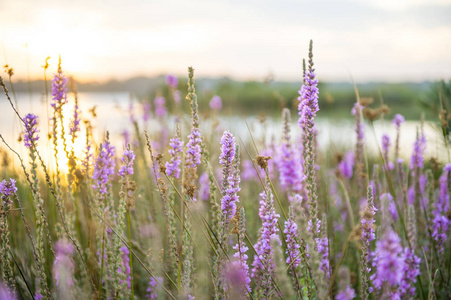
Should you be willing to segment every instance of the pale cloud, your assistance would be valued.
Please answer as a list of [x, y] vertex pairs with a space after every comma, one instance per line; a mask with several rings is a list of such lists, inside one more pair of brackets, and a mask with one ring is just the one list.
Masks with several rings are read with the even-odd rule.
[[385, 1], [329, 1], [325, 2], [252, 0], [248, 1], [210, 1], [204, 0], [180, 1], [93, 1], [81, 0], [64, 4], [60, 1], [36, 2], [32, 0], [0, 2], [0, 41], [9, 62], [23, 78], [27, 71], [27, 59], [32, 76], [40, 76], [44, 59], [49, 55], [54, 69], [60, 53], [66, 70], [80, 78], [93, 79], [123, 78], [135, 75], [151, 75], [171, 72], [184, 75], [187, 65], [194, 65], [200, 75], [228, 75], [240, 78], [262, 78], [272, 71], [278, 79], [299, 80], [302, 58], [306, 55], [309, 39], [314, 39], [316, 65], [321, 78], [328, 80], [348, 80], [351, 73], [356, 80], [385, 80], [389, 81], [410, 80], [431, 80], [451, 77], [451, 22], [447, 16], [451, 9], [450, 1], [441, 0]]
[[399, 11], [405, 10], [411, 8], [420, 7], [437, 6], [441, 6], [445, 7], [451, 5], [451, 0], [367, 0], [366, 3], [371, 5], [375, 7], [382, 8], [386, 10]]

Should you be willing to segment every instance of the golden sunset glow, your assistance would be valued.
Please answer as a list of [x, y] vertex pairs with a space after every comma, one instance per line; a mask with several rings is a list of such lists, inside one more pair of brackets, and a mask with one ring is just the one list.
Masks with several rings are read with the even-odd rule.
[[[451, 48], [451, 27], [449, 20], [450, 0], [425, 1], [374, 1], [362, 2], [353, 0], [318, 4], [299, 1], [288, 5], [250, 1], [246, 3], [219, 2], [211, 3], [201, 0], [196, 0], [191, 3], [175, 0], [165, 4], [154, 1], [137, 0], [127, 4], [105, 1], [78, 1], [70, 4], [48, 0], [37, 3], [30, 0], [4, 2], [0, 11], [0, 30], [3, 64], [7, 63], [14, 67], [18, 75], [24, 79], [28, 73], [33, 78], [42, 78], [42, 65], [46, 57], [51, 56], [50, 71], [54, 72], [58, 56], [62, 56], [65, 70], [82, 81], [94, 80], [101, 81], [113, 78], [122, 79], [138, 75], [154, 75], [168, 73], [182, 74], [188, 65], [195, 65], [199, 75], [214, 76], [228, 75], [242, 79], [249, 78], [262, 78], [271, 73], [283, 80], [297, 80], [301, 64], [298, 52], [307, 46], [306, 41], [312, 38], [318, 47], [316, 55], [323, 59], [316, 65], [325, 80], [332, 81], [348, 80], [351, 72], [356, 79], [364, 81], [414, 81], [433, 80], [451, 75], [451, 56], [447, 50]], [[308, 3], [308, 13], [301, 14]]]

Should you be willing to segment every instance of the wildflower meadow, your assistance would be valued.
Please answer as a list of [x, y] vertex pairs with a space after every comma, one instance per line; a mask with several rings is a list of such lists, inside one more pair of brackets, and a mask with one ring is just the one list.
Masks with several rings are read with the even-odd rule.
[[[354, 105], [347, 108], [348, 114], [354, 121], [354, 133], [346, 137], [346, 149], [338, 149], [321, 143], [322, 132], [316, 124], [321, 111], [318, 100], [320, 92], [314, 63], [312, 40], [299, 79], [298, 109], [283, 107], [278, 112], [282, 129], [276, 134], [268, 134], [263, 119], [261, 135], [237, 112], [243, 126], [228, 128], [219, 116], [225, 103], [218, 94], [209, 101], [209, 123], [199, 111], [194, 68], [188, 67], [186, 77], [166, 76], [165, 94], [142, 102], [130, 102], [127, 124], [119, 136], [96, 120], [95, 111], [81, 111], [76, 85], [64, 68], [64, 56], [55, 67], [44, 65], [46, 86], [46, 116], [23, 110], [18, 104], [12, 80], [13, 70], [0, 80], [4, 94], [0, 100], [8, 103], [15, 122], [21, 130], [20, 147], [15, 147], [6, 133], [9, 128], [0, 128], [2, 163], [0, 173], [0, 299], [385, 299], [451, 299], [450, 195], [451, 191], [451, 171], [448, 99], [442, 98], [439, 116], [432, 120], [417, 116], [416, 137], [408, 146], [401, 142], [406, 121], [401, 111], [390, 112], [390, 102], [376, 107], [355, 88]], [[382, 124], [396, 134], [383, 133], [379, 140], [374, 133], [376, 124]], [[439, 130], [439, 138], [428, 136], [426, 129], [432, 122]], [[431, 152], [432, 139], [442, 147]], [[133, 106], [140, 105], [139, 114]]]

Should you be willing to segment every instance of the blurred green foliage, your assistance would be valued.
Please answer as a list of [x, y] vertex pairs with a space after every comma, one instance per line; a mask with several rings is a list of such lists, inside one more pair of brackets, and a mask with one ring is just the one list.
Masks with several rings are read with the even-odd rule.
[[[223, 104], [222, 114], [263, 114], [273, 117], [278, 117], [283, 107], [290, 108], [293, 112], [297, 110], [298, 101], [297, 96], [302, 83], [290, 82], [260, 81], [236, 81], [229, 78], [222, 78], [218, 79], [199, 79], [196, 83], [200, 110], [206, 112], [209, 108], [208, 103], [214, 95], [218, 95], [222, 98]], [[418, 120], [422, 114], [428, 119], [438, 119], [437, 100], [438, 94], [433, 92], [440, 85], [442, 90], [446, 91], [447, 99], [450, 99], [450, 86], [443, 83], [423, 82], [425, 83], [371, 83], [357, 84], [357, 88], [361, 97], [373, 98], [375, 107], [385, 104], [390, 107], [390, 116], [400, 112], [408, 119]], [[319, 117], [349, 118], [352, 106], [356, 100], [353, 84], [349, 83], [327, 83], [319, 82], [320, 95], [319, 100], [320, 108]], [[159, 94], [172, 99], [168, 88], [163, 84], [149, 95], [150, 99]], [[179, 82], [179, 88], [182, 92], [182, 99], [186, 90], [186, 82]], [[172, 106], [172, 101], [168, 101], [168, 106]]]

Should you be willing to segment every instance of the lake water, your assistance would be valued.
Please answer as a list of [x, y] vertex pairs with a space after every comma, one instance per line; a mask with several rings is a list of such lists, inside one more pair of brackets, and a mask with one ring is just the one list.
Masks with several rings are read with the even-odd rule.
[[[130, 95], [126, 93], [79, 93], [78, 98], [83, 117], [91, 117], [90, 109], [95, 105], [97, 116], [93, 122], [96, 140], [100, 141], [104, 132], [109, 130], [112, 142], [122, 149], [122, 135], [123, 129], [132, 130], [129, 111], [130, 103]], [[219, 128], [230, 131], [244, 141], [250, 141], [250, 135], [245, 122], [249, 124], [253, 137], [260, 140], [264, 137], [268, 140], [273, 137], [279, 143], [282, 128], [280, 120], [268, 119], [264, 127], [260, 122], [257, 116], [240, 117], [234, 116], [219, 116], [220, 123]], [[321, 118], [320, 112], [317, 121], [317, 128], [319, 133], [318, 142], [320, 149], [327, 149], [330, 145], [339, 150], [351, 149], [355, 143], [354, 122], [352, 116], [346, 120], [340, 120]], [[47, 132], [47, 116], [51, 116], [51, 108], [47, 111], [45, 95], [35, 93], [31, 95], [27, 94], [17, 94], [19, 110], [22, 116], [31, 111], [40, 117], [41, 147], [42, 152], [47, 154], [48, 139], [46, 138]], [[17, 141], [21, 129], [20, 125], [11, 108], [5, 96], [0, 95], [0, 132], [12, 147], [19, 150], [19, 153], [24, 154], [25, 148]], [[426, 154], [438, 158], [442, 161], [448, 161], [448, 155], [444, 146], [443, 139], [435, 126], [431, 123], [426, 123], [424, 129], [428, 141]], [[375, 133], [366, 125], [366, 134], [367, 152], [377, 154], [377, 145], [380, 141], [382, 133], [388, 133], [394, 145], [396, 132], [394, 127], [388, 119], [384, 122], [375, 122]], [[403, 158], [409, 159], [419, 123], [408, 121], [401, 126], [400, 152]], [[134, 100], [134, 116], [140, 123], [142, 128], [146, 128], [149, 132], [154, 134], [162, 129], [160, 123], [153, 117], [144, 125], [142, 121], [142, 105]], [[212, 131], [212, 119], [205, 119], [201, 117], [201, 130], [205, 135]], [[73, 98], [71, 94], [68, 98], [69, 103], [63, 113], [68, 121], [73, 109]], [[84, 145], [83, 131], [75, 146], [76, 152], [81, 153]], [[293, 120], [292, 136], [299, 136], [299, 129], [296, 123], [297, 118]], [[174, 130], [173, 116], [167, 123], [167, 128], [171, 135]], [[189, 128], [186, 128], [182, 135], [187, 136]], [[235, 113], [239, 116], [240, 112]]]

